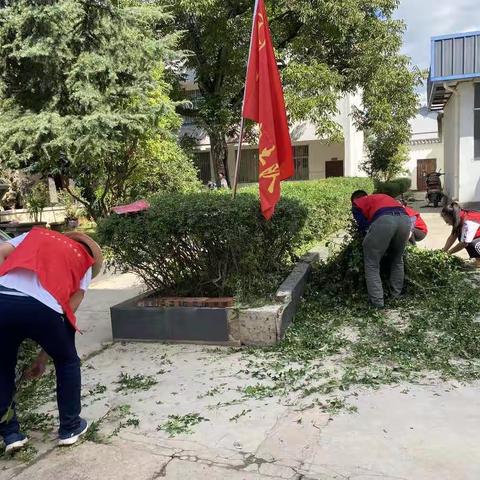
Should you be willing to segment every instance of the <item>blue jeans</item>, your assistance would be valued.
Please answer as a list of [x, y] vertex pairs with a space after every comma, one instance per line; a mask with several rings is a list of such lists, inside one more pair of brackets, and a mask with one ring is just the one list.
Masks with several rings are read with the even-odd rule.
[[[75, 345], [75, 331], [68, 321], [60, 314], [31, 297], [24, 297], [0, 294], [0, 420], [4, 415], [12, 403], [15, 390], [15, 373], [19, 346], [26, 339], [30, 339], [39, 344], [52, 359], [56, 370], [57, 386], [57, 399], [60, 422], [60, 433], [67, 433], [77, 429], [80, 423], [81, 399], [81, 383], [80, 362]], [[10, 434], [20, 432], [20, 427], [16, 416], [8, 423], [0, 423], [0, 436], [4, 437]]]

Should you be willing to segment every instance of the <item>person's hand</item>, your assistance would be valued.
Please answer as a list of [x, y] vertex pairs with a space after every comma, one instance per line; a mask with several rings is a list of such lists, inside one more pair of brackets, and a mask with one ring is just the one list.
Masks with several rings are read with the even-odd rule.
[[32, 365], [31, 367], [24, 372], [24, 378], [28, 380], [32, 380], [40, 378], [45, 372], [46, 368], [46, 361], [37, 359]]
[[45, 372], [47, 363], [48, 361], [48, 357], [45, 352], [42, 351], [38, 356], [29, 369], [24, 372], [23, 377], [28, 380], [32, 380], [40, 378]]

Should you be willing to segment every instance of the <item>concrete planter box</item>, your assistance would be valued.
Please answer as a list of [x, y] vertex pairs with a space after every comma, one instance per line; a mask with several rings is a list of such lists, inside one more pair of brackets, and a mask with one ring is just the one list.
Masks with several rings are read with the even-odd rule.
[[156, 341], [241, 346], [239, 345], [266, 346], [275, 344], [282, 339], [287, 328], [293, 320], [304, 292], [313, 264], [328, 254], [326, 248], [320, 251], [312, 252], [301, 259], [276, 293], [277, 303], [257, 308], [240, 309], [233, 307], [218, 308], [202, 307], [165, 307], [137, 306], [150, 295], [150, 292], [144, 294], [112, 307], [111, 312], [112, 332], [114, 341]]

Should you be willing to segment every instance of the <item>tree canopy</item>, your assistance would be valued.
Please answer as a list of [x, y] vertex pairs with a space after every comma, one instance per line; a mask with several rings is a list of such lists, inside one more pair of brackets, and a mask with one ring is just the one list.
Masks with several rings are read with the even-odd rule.
[[[17, 0], [0, 10], [0, 132], [0, 161], [3, 166], [50, 174], [58, 173], [74, 179], [82, 194], [80, 200], [93, 218], [105, 215], [112, 204], [128, 198], [134, 180], [138, 192], [138, 170], [145, 170], [145, 154], [159, 154], [146, 145], [151, 139], [175, 145], [177, 132], [181, 121], [169, 96], [170, 86], [166, 79], [166, 64], [179, 54], [176, 50], [177, 34], [166, 34], [162, 29], [172, 19], [159, 4], [130, 0]], [[179, 150], [175, 154], [195, 179], [195, 169]]]
[[[414, 89], [419, 74], [411, 68], [408, 59], [399, 53], [402, 41], [403, 23], [392, 18], [399, 0], [266, 0], [274, 43], [282, 72], [290, 121], [310, 120], [315, 124], [318, 134], [328, 139], [338, 139], [342, 133], [333, 119], [339, 97], [346, 92], [363, 91], [363, 107], [356, 114], [358, 126], [368, 133], [371, 159], [387, 154], [389, 159], [397, 154], [409, 134], [408, 120], [415, 114], [417, 100]], [[178, 0], [173, 4], [174, 28], [185, 32], [181, 40], [181, 46], [192, 54], [187, 59], [187, 67], [194, 71], [202, 97], [189, 112], [210, 136], [212, 150], [218, 172], [226, 169], [226, 138], [235, 133], [239, 122], [252, 19], [253, 0]]]

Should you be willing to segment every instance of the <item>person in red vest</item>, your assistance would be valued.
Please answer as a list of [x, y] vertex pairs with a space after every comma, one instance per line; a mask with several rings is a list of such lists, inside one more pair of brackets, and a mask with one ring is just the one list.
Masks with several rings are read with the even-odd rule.
[[[464, 249], [466, 249], [470, 257], [475, 260], [475, 266], [480, 269], [480, 212], [472, 210], [462, 209], [458, 202], [453, 202], [442, 209], [441, 215], [445, 222], [453, 228], [450, 236], [449, 236], [443, 249], [447, 253], [454, 254]], [[457, 245], [453, 246], [457, 240]]]
[[25, 339], [32, 339], [43, 349], [30, 369], [23, 374], [26, 379], [38, 378], [44, 373], [48, 356], [52, 359], [55, 367], [57, 380], [57, 400], [60, 420], [59, 445], [73, 445], [87, 430], [88, 424], [81, 416], [81, 385], [80, 362], [75, 345], [76, 320], [75, 313], [83, 299], [91, 279], [100, 272], [103, 260], [100, 248], [89, 236], [78, 232], [62, 234], [42, 228], [35, 228], [30, 232], [0, 244], [0, 419], [5, 419], [0, 425], [0, 435], [4, 441], [8, 453], [24, 447], [29, 440], [20, 432], [20, 426], [15, 414], [9, 419], [7, 414], [14, 405], [15, 375], [18, 349]]
[[352, 203], [352, 212], [361, 233], [365, 235], [363, 245], [365, 276], [370, 303], [377, 308], [384, 308], [384, 293], [380, 273], [380, 262], [387, 254], [390, 265], [390, 285], [392, 297], [396, 298], [400, 296], [404, 286], [404, 265], [403, 256], [411, 231], [411, 222], [402, 204], [391, 197], [383, 194], [376, 194], [368, 195], [363, 189], [353, 192], [351, 199]]
[[420, 213], [410, 207], [404, 203], [404, 207], [406, 211], [412, 222], [412, 230], [410, 238], [410, 243], [415, 244], [425, 239], [425, 238], [428, 233], [428, 228], [425, 222], [421, 217]]

